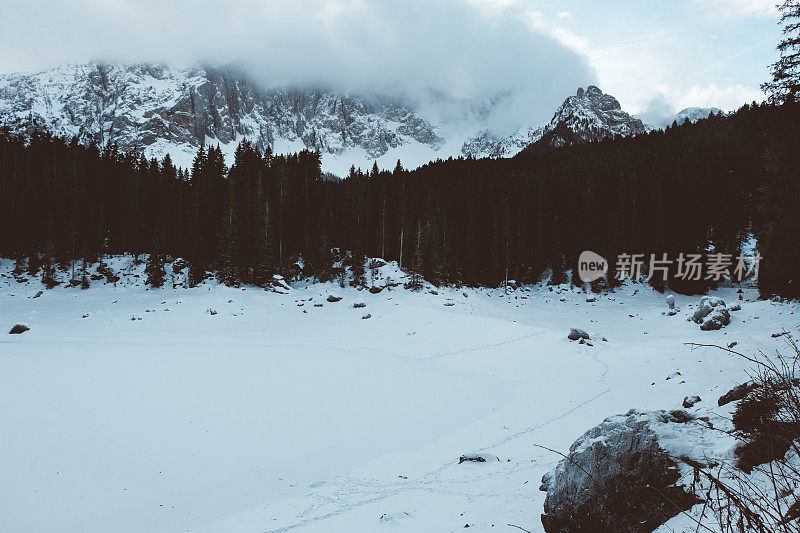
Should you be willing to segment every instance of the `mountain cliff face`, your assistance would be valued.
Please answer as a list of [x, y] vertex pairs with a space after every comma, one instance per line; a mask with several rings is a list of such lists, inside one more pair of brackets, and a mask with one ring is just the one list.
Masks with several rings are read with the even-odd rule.
[[495, 157], [509, 157], [528, 147], [551, 148], [600, 140], [608, 137], [637, 135], [646, 132], [644, 123], [621, 109], [621, 105], [613, 96], [603, 93], [598, 87], [590, 85], [585, 89], [579, 88], [576, 95], [568, 97], [557, 110], [549, 123], [544, 126], [521, 129], [506, 138], [497, 138], [485, 131], [468, 140], [464, 145], [463, 151], [465, 155], [477, 155]]
[[392, 149], [412, 142], [436, 150], [442, 142], [431, 125], [402, 104], [384, 99], [367, 99], [312, 90], [262, 90], [240, 73], [226, 69], [201, 67], [177, 69], [153, 65], [120, 66], [96, 64], [68, 65], [37, 74], [0, 76], [0, 122], [18, 130], [34, 125], [58, 135], [77, 137], [80, 142], [116, 143], [124, 150], [141, 149], [149, 157], [161, 157], [165, 154], [179, 152], [177, 161], [190, 159], [202, 143], [217, 143], [230, 147], [246, 137], [262, 149], [269, 146], [278, 151], [318, 149], [324, 154], [341, 155], [356, 148], [367, 158], [378, 158]]
[[82, 143], [115, 143], [124, 150], [138, 150], [148, 157], [160, 158], [169, 153], [177, 165], [188, 166], [201, 144], [220, 144], [226, 154], [231, 155], [239, 141], [246, 138], [259, 147], [281, 153], [316, 148], [322, 153], [323, 169], [343, 176], [352, 164], [367, 169], [375, 159], [388, 168], [399, 158], [408, 167], [435, 159], [458, 155], [477, 157], [511, 157], [533, 143], [555, 147], [618, 135], [630, 135], [644, 132], [643, 124], [623, 111], [615, 98], [591, 86], [566, 99], [547, 125], [524, 128], [506, 137], [496, 137], [476, 120], [454, 125], [433, 124], [401, 101], [301, 89], [265, 89], [234, 69], [197, 66], [183, 69], [150, 64], [124, 65], [92, 63], [83, 65], [64, 65], [41, 73], [0, 75], [0, 123], [18, 132], [40, 127], [60, 136], [75, 137]]

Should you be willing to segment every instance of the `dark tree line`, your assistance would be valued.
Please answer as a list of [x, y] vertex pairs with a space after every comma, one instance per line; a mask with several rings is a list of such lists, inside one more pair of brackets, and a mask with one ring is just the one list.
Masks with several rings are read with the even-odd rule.
[[[398, 260], [433, 282], [497, 285], [507, 278], [534, 283], [549, 269], [555, 282], [568, 281], [566, 277], [582, 250], [594, 250], [612, 261], [619, 253], [668, 254], [668, 258], [710, 250], [737, 255], [744, 238], [751, 232], [759, 233], [769, 213], [762, 211], [762, 189], [768, 176], [763, 155], [776, 136], [783, 135], [791, 123], [789, 108], [749, 105], [730, 117], [714, 116], [695, 124], [687, 124], [629, 139], [616, 139], [548, 151], [530, 150], [511, 160], [457, 159], [432, 163], [412, 172], [354, 172], [343, 182], [329, 185], [333, 239], [342, 248]], [[689, 291], [705, 289], [710, 282], [670, 280], [672, 289]]]
[[[266, 285], [274, 273], [297, 273], [296, 261], [302, 256], [305, 275], [329, 276], [333, 248], [351, 251], [354, 266], [367, 256], [390, 259], [433, 282], [496, 285], [509, 278], [532, 283], [550, 269], [554, 281], [563, 281], [582, 250], [591, 249], [612, 260], [620, 253], [667, 253], [669, 257], [709, 249], [736, 254], [744, 237], [753, 230], [764, 240], [762, 272], [772, 293], [786, 294], [791, 283], [770, 258], [780, 238], [790, 244], [797, 236], [783, 231], [785, 211], [798, 212], [797, 175], [776, 170], [765, 155], [770, 148], [792, 142], [790, 134], [797, 119], [797, 106], [747, 105], [730, 117], [713, 116], [708, 119], [633, 138], [609, 140], [544, 152], [530, 150], [511, 160], [449, 159], [406, 172], [399, 163], [393, 172], [352, 170], [346, 180], [322, 180], [319, 153], [306, 151], [284, 157], [260, 152], [245, 141], [237, 148], [232, 166], [227, 168], [219, 147], [201, 148], [190, 170], [176, 169], [168, 157], [160, 162], [109, 147], [101, 149], [35, 132], [26, 140], [0, 132], [0, 255], [17, 259], [18, 269], [47, 278], [54, 262], [75, 268], [110, 254], [149, 254], [148, 277], [157, 286], [167, 256], [185, 258], [193, 285], [212, 273], [225, 283]], [[669, 285], [676, 290], [700, 290], [706, 285], [672, 280]]]
[[156, 275], [167, 255], [187, 259], [191, 283], [200, 282], [209, 272], [216, 272], [225, 283], [263, 283], [266, 278], [285, 267], [290, 257], [308, 249], [318, 216], [316, 193], [320, 182], [320, 156], [310, 151], [284, 157], [258, 153], [245, 141], [237, 148], [235, 162], [229, 170], [219, 148], [200, 149], [190, 170], [177, 169], [167, 155], [161, 162], [118, 150], [112, 146], [102, 150], [35, 131], [27, 140], [0, 131], [0, 219], [3, 229], [0, 239], [0, 255], [17, 259], [18, 271], [47, 276], [54, 262], [68, 267], [116, 254], [149, 254], [148, 274]]
[[783, 36], [778, 45], [779, 59], [771, 66], [772, 80], [762, 86], [772, 103], [782, 107], [781, 119], [783, 127], [771, 130], [765, 158], [767, 175], [760, 191], [762, 199], [760, 207], [761, 225], [759, 235], [760, 248], [767, 261], [759, 281], [760, 292], [766, 296], [775, 294], [795, 299], [800, 298], [800, 247], [797, 242], [800, 237], [800, 0], [785, 0], [778, 6]]

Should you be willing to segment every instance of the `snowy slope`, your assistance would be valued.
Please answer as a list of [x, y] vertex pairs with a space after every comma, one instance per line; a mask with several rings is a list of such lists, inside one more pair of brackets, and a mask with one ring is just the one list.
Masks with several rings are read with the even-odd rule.
[[140, 150], [148, 157], [162, 158], [168, 152], [176, 164], [188, 168], [200, 144], [219, 144], [229, 161], [239, 141], [246, 138], [264, 150], [268, 145], [277, 153], [294, 152], [305, 148], [321, 150], [323, 169], [343, 177], [353, 165], [367, 170], [376, 161], [381, 168], [393, 169], [398, 158], [407, 169], [450, 156], [510, 157], [544, 136], [549, 147], [598, 139], [613, 135], [628, 135], [642, 132], [641, 123], [622, 111], [618, 101], [592, 85], [565, 100], [548, 124], [527, 126], [508, 136], [497, 136], [487, 128], [495, 102], [461, 102], [463, 109], [446, 119], [431, 120], [407, 104], [391, 99], [304, 89], [278, 88], [267, 89], [236, 69], [201, 66], [177, 68], [154, 64], [130, 65], [93, 63], [64, 65], [41, 73], [0, 75], [0, 124], [22, 133], [36, 127], [61, 136], [76, 137], [82, 143], [116, 143], [124, 150]]
[[[23, 285], [6, 276], [14, 264], [2, 261], [0, 275], [0, 324], [7, 328], [18, 321], [30, 324], [31, 331], [3, 339], [0, 349], [0, 415], [0, 472], [5, 483], [0, 505], [4, 531], [286, 532], [464, 531], [511, 531], [510, 523], [538, 533], [544, 496], [538, 480], [562, 458], [535, 445], [566, 451], [575, 438], [606, 417], [632, 409], [677, 409], [686, 395], [700, 395], [695, 413], [729, 413], [716, 407], [716, 397], [746, 379], [747, 362], [716, 350], [690, 349], [685, 342], [726, 344], [737, 340], [743, 353], [781, 348], [783, 342], [769, 335], [784, 328], [797, 334], [796, 305], [756, 300], [749, 289], [730, 327], [707, 333], [685, 319], [698, 299], [676, 295], [680, 315], [667, 317], [664, 295], [631, 285], [589, 303], [585, 295], [567, 288], [527, 287], [506, 294], [496, 289], [439, 289], [437, 294], [392, 288], [376, 294], [331, 284], [294, 284], [287, 294], [206, 285], [193, 289], [145, 290], [140, 281], [125, 286], [95, 285], [89, 290], [56, 288], [32, 299], [40, 285], [33, 280]], [[608, 339], [589, 347], [565, 339], [571, 326]], [[475, 452], [499, 461], [458, 464], [460, 455]], [[331, 292], [344, 298], [335, 304], [325, 301]], [[735, 301], [733, 288], [718, 294]], [[141, 265], [127, 269], [132, 280]], [[679, 370], [681, 379], [665, 379]]]
[[681, 124], [688, 121], [688, 122], [693, 123], [706, 118], [713, 114], [724, 114], [723, 110], [716, 108], [706, 108], [690, 107], [682, 110], [673, 116], [666, 119], [664, 121], [660, 126], [663, 128], [670, 126], [674, 123]]
[[652, 118], [646, 122], [645, 126], [648, 130], [665, 129], [675, 123], [679, 125], [685, 122], [694, 123], [707, 118], [711, 115], [723, 115], [727, 114], [721, 109], [713, 107], [709, 108], [690, 107], [681, 110], [677, 113], [656, 119]]
[[240, 140], [247, 138], [263, 149], [269, 146], [281, 153], [307, 148], [320, 150], [324, 155], [325, 170], [336, 171], [342, 176], [353, 162], [367, 168], [372, 161], [407, 147], [427, 154], [437, 152], [443, 142], [431, 125], [401, 103], [385, 99], [333, 94], [316, 90], [280, 89], [265, 90], [234, 69], [199, 67], [184, 69], [149, 64], [121, 65], [92, 63], [84, 65], [66, 65], [36, 74], [16, 74], [0, 76], [0, 122], [25, 130], [31, 123], [59, 135], [77, 137], [81, 142], [116, 143], [123, 149], [142, 149], [146, 156], [160, 158], [168, 152], [179, 165], [188, 166], [201, 143], [219, 143], [227, 154], [231, 154]]
[[463, 149], [465, 155], [493, 157], [510, 157], [535, 143], [548, 147], [557, 147], [600, 140], [608, 137], [637, 135], [646, 132], [643, 122], [622, 110], [620, 104], [613, 96], [603, 93], [598, 87], [590, 85], [585, 89], [579, 88], [576, 95], [568, 97], [556, 111], [550, 122], [544, 126], [523, 128], [507, 137], [497, 138], [487, 131], [483, 131], [466, 142]]

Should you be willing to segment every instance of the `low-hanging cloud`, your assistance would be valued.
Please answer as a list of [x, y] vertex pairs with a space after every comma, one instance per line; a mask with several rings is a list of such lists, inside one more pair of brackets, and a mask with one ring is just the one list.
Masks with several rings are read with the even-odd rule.
[[514, 0], [403, 0], [313, 0], [295, 1], [235, 0], [224, 2], [201, 0], [158, 1], [154, 0], [78, 0], [71, 2], [57, 0], [0, 5], [0, 71], [37, 70], [65, 62], [81, 62], [93, 59], [116, 61], [155, 61], [184, 65], [200, 62], [240, 64], [268, 86], [313, 86], [353, 92], [372, 93], [423, 100], [433, 95], [451, 102], [502, 99], [494, 120], [498, 130], [546, 120], [558, 104], [578, 87], [597, 80], [586, 59], [544, 31], [527, 24], [529, 9]]

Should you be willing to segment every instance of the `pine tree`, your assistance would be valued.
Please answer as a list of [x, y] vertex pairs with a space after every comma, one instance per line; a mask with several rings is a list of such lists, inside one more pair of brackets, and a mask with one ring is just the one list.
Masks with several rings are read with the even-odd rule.
[[769, 96], [771, 102], [778, 103], [796, 102], [800, 101], [800, 0], [786, 0], [778, 6], [781, 13], [780, 22], [783, 26], [783, 38], [776, 47], [781, 56], [771, 67], [772, 80], [763, 84], [762, 88]]
[[205, 196], [203, 184], [207, 163], [205, 148], [201, 146], [193, 161], [191, 173], [189, 193], [188, 236], [188, 243], [186, 256], [189, 264], [188, 271], [188, 281], [190, 286], [195, 286], [203, 281], [206, 275], [207, 259], [205, 252], [202, 220], [205, 213], [203, 207]]
[[234, 180], [228, 179], [228, 191], [225, 197], [225, 210], [219, 237], [217, 256], [217, 277], [220, 282], [232, 286], [237, 286], [241, 281], [241, 271], [237, 261], [239, 237], [235, 230], [238, 224], [238, 217], [235, 194]]
[[797, 237], [800, 233], [800, 173], [800, 159], [797, 148], [800, 144], [800, 110], [796, 104], [785, 109], [789, 131], [767, 151], [767, 174], [762, 190], [762, 200], [760, 211], [763, 219], [758, 232], [759, 251], [764, 258], [758, 278], [760, 295], [765, 298], [777, 295], [792, 298], [800, 298], [800, 276], [798, 270], [800, 263], [800, 249], [797, 245]]
[[787, 126], [785, 134], [777, 138], [767, 152], [767, 174], [762, 190], [762, 200], [760, 209], [763, 219], [758, 232], [759, 250], [765, 258], [759, 274], [759, 290], [762, 297], [769, 297], [775, 294], [792, 298], [800, 298], [800, 277], [797, 273], [800, 257], [796, 242], [800, 229], [800, 158], [797, 147], [800, 143], [800, 110], [797, 105], [800, 101], [800, 0], [786, 0], [779, 6], [784, 37], [779, 44], [780, 59], [772, 66], [772, 80], [762, 86], [772, 102], [782, 104], [783, 118]]
[[85, 255], [82, 260], [81, 273], [81, 284], [80, 282], [81, 289], [87, 289], [90, 287], [90, 283], [87, 270], [87, 261]]
[[55, 262], [54, 258], [55, 254], [55, 250], [51, 241], [46, 247], [43, 255], [44, 259], [42, 265], [42, 283], [49, 289], [54, 287], [59, 284], [59, 283], [55, 275]]
[[153, 240], [150, 253], [146, 262], [145, 271], [147, 284], [155, 288], [163, 287], [165, 279], [164, 256], [161, 245], [161, 238], [157, 229], [156, 234]]
[[411, 279], [408, 285], [409, 289], [417, 291], [422, 289], [422, 277], [421, 273], [423, 269], [424, 245], [424, 234], [421, 220], [417, 225], [416, 236], [414, 250], [414, 259], [412, 269], [412, 274]]

